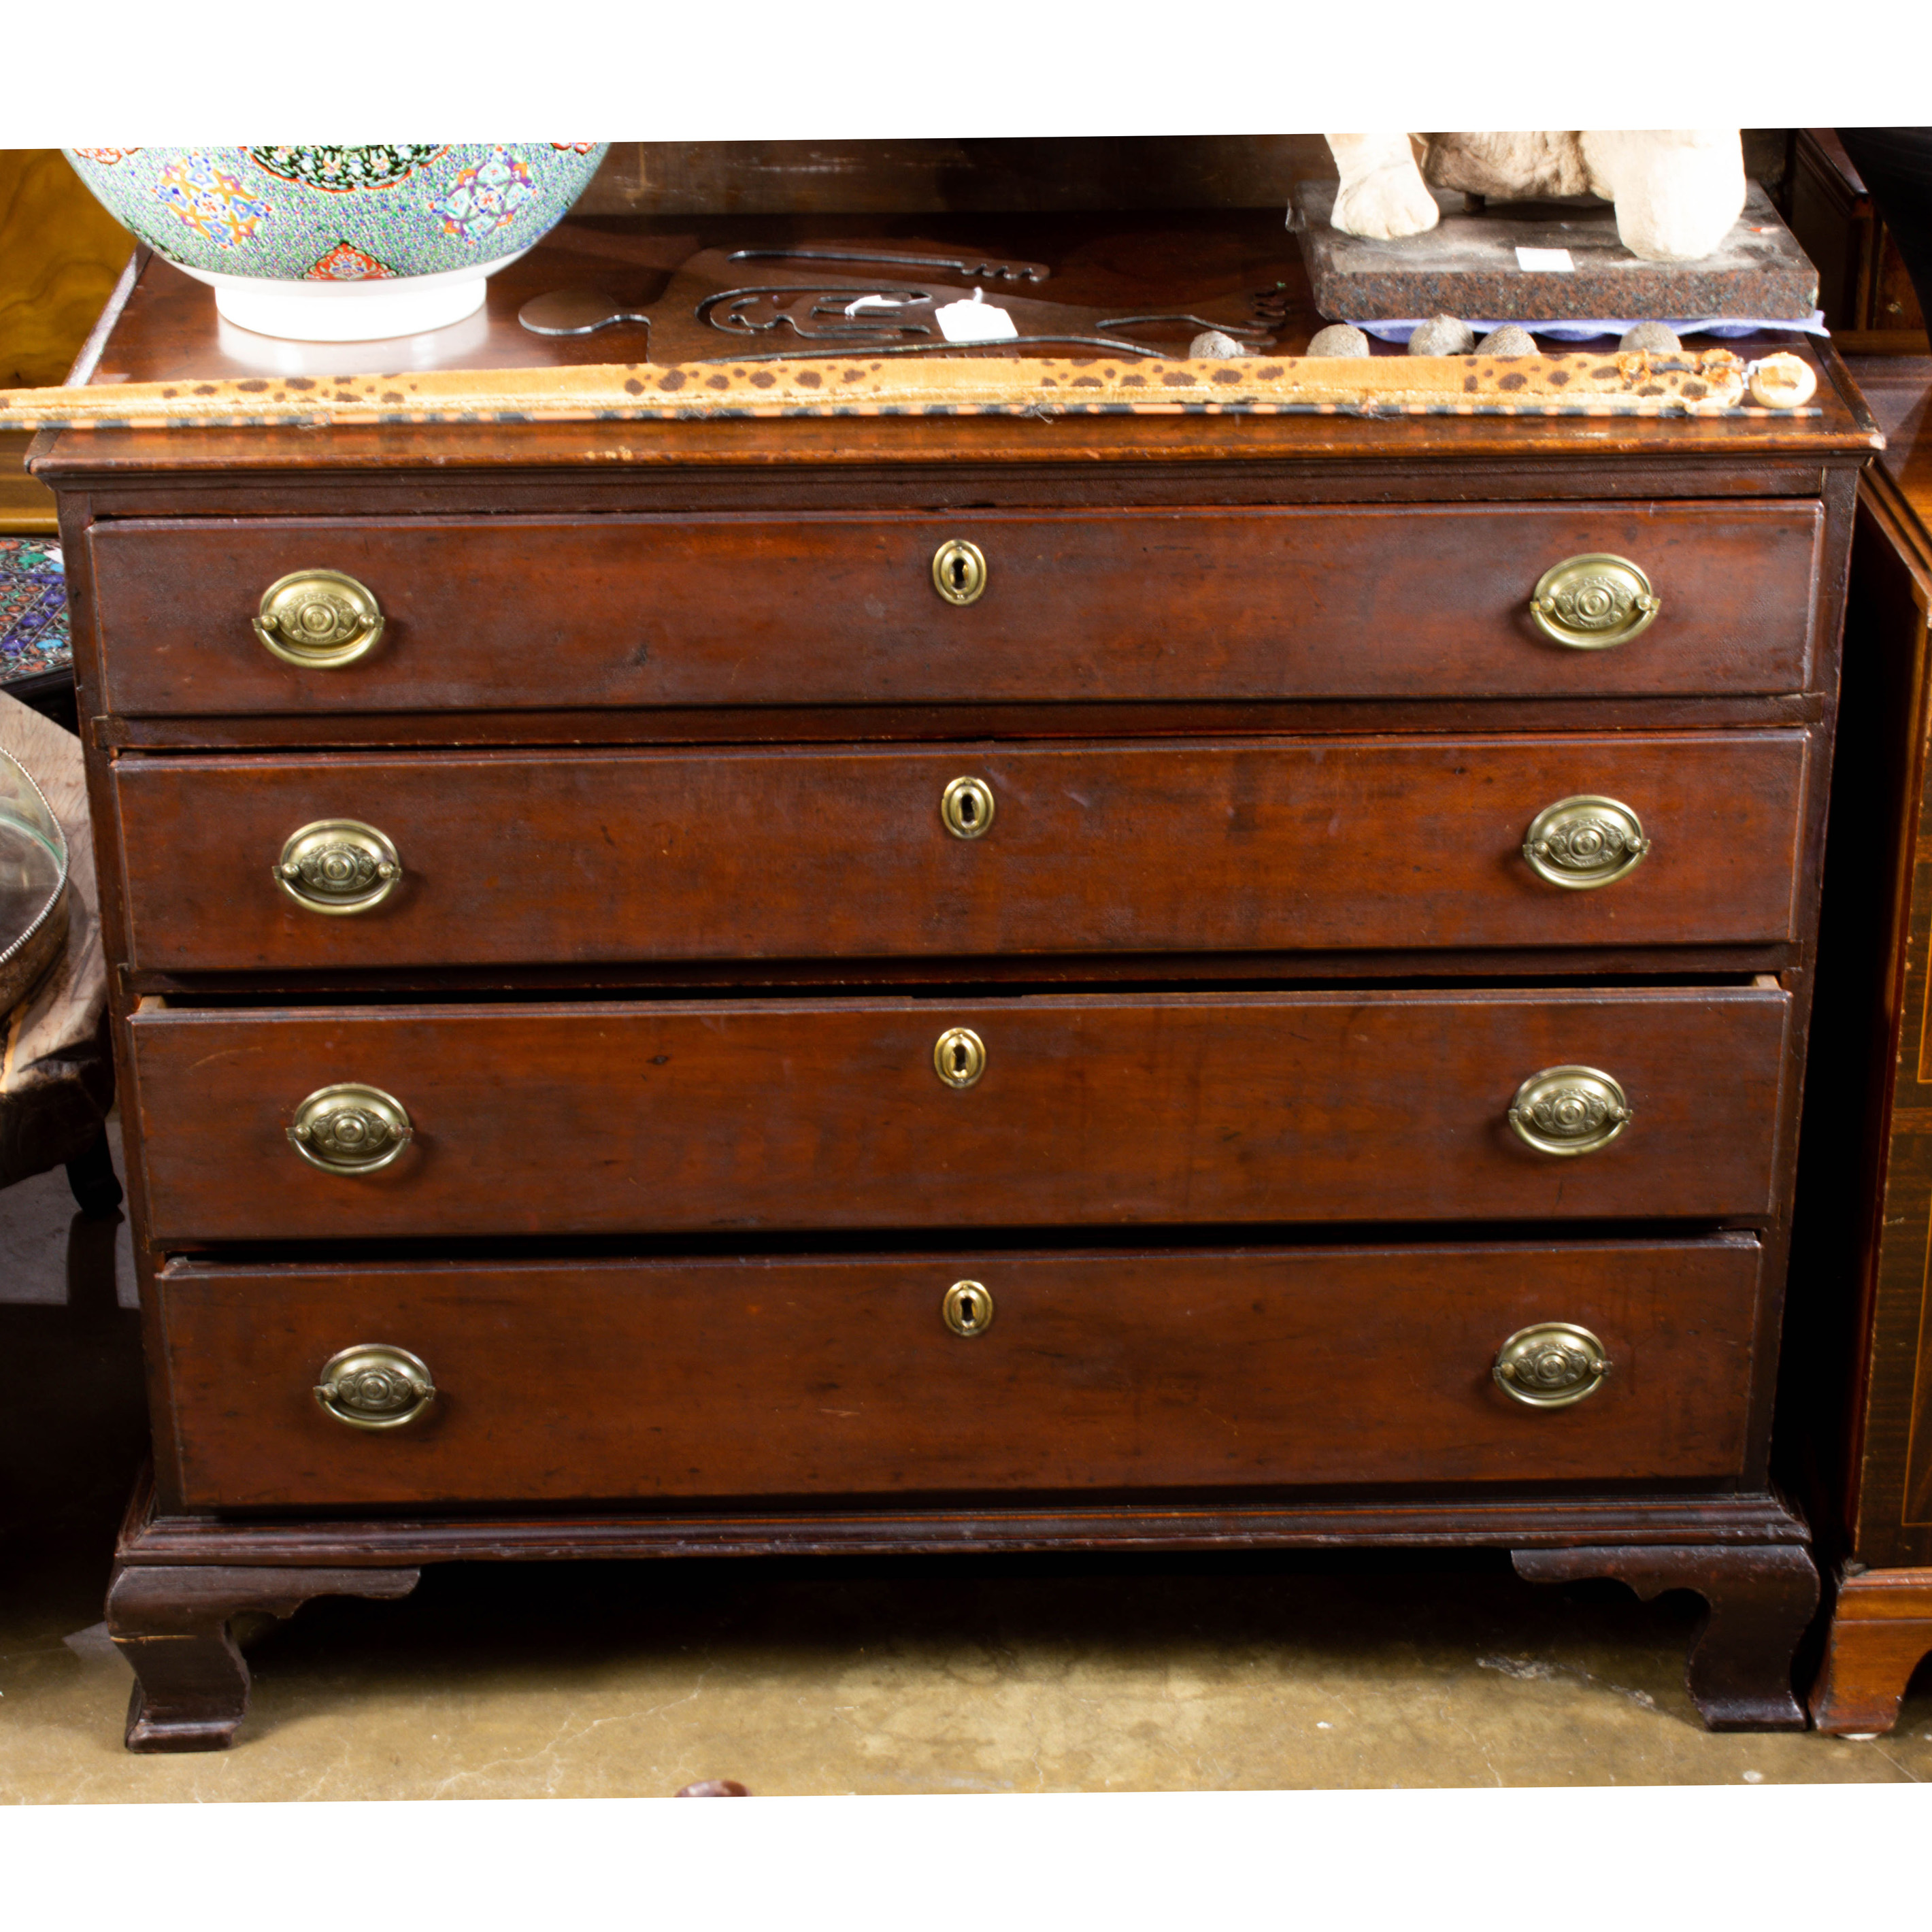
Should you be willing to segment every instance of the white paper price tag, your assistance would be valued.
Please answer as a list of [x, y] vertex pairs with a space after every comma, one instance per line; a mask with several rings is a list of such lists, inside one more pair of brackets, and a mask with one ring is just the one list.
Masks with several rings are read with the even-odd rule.
[[995, 304], [984, 302], [980, 290], [976, 290], [972, 300], [958, 302], [938, 308], [934, 316], [944, 339], [953, 343], [985, 343], [1016, 338], [1019, 332], [1010, 313]]

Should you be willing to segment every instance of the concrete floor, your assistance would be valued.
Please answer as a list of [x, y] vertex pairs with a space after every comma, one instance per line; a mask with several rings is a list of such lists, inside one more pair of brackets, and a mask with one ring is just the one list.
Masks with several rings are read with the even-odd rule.
[[99, 1626], [115, 1522], [140, 1456], [144, 1418], [125, 1232], [79, 1222], [58, 1173], [0, 1196], [0, 1802], [662, 1796], [701, 1778], [734, 1778], [760, 1795], [1356, 1786], [1894, 1781], [1932, 1779], [1932, 1672], [1922, 1672], [1895, 1733], [1862, 1744], [1804, 1734], [1714, 1736], [1702, 1730], [1682, 1690], [1683, 1659], [1700, 1606], [1681, 1594], [1647, 1606], [1609, 1582], [1557, 1590], [1522, 1583], [1498, 1554], [1125, 1559], [474, 1565], [433, 1570], [406, 1603], [320, 1600], [251, 1642], [256, 1699], [236, 1750], [202, 1756], [132, 1758], [119, 1743], [130, 1676]]

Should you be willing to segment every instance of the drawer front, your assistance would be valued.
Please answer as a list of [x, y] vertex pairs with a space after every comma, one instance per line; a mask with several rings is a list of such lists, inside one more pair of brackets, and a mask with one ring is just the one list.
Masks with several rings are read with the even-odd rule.
[[[117, 769], [134, 964], [155, 970], [356, 968], [694, 958], [1773, 941], [1790, 938], [1808, 739], [1802, 731], [1706, 735], [941, 750], [123, 759]], [[1610, 796], [1631, 808], [1652, 849], [1628, 874], [1586, 890], [1552, 883], [1525, 860], [1526, 833], [1545, 807], [1576, 794]], [[286, 841], [308, 825], [356, 819], [386, 836], [403, 869], [400, 884], [368, 909], [334, 916], [326, 890], [299, 903], [273, 876]], [[987, 787], [956, 832], [944, 821], [946, 788], [960, 777]]]
[[[1792, 692], [1807, 687], [1822, 508], [1809, 500], [1755, 502], [907, 514], [143, 522], [98, 525], [90, 538], [112, 711], [128, 716], [749, 705]], [[288, 574], [320, 568], [346, 574], [375, 597], [386, 627], [368, 656], [338, 669], [293, 666], [268, 652], [250, 628], [266, 590]], [[1642, 634], [1613, 649], [1576, 650], [1550, 642], [1533, 624], [1528, 604], [1543, 573], [1568, 557], [1607, 551], [1639, 564], [1663, 606]], [[953, 538], [976, 544], [987, 562], [984, 593], [960, 607], [934, 589], [934, 554]]]
[[[1789, 996], [1757, 988], [751, 1000], [137, 1013], [131, 1026], [151, 1230], [157, 1243], [722, 1229], [1757, 1216], [1769, 1212]], [[1508, 1114], [1521, 1083], [1547, 1069], [1598, 1068], [1620, 1083], [1634, 1118], [1606, 1146], [1574, 1158], [1538, 1152], [1512, 1130]], [[377, 1170], [344, 1174], [313, 1166], [289, 1138], [304, 1101], [340, 1085], [368, 1087], [400, 1103], [412, 1136], [400, 1144], [368, 1124], [364, 1096], [315, 1101], [395, 1157]], [[983, 1058], [973, 1084], [949, 1085], [936, 1069], [970, 1076], [974, 1050], [953, 1029], [976, 1036]], [[322, 1120], [318, 1147], [341, 1138]]]
[[[964, 1251], [938, 1259], [852, 1258], [310, 1268], [173, 1266], [160, 1282], [160, 1326], [188, 1508], [227, 1508], [1207, 1487], [1723, 1480], [1736, 1475], [1743, 1453], [1760, 1256], [1754, 1240], [1042, 1255]], [[345, 1426], [312, 1393], [338, 1351], [373, 1344], [406, 1350], [427, 1368], [436, 1395], [414, 1418], [382, 1430]], [[1491, 1368], [1507, 1337], [1551, 1321], [1588, 1329], [1610, 1363], [1600, 1386], [1567, 1407], [1534, 1408], [1503, 1393]], [[947, 1289], [964, 1280], [991, 1300], [991, 1325], [962, 1338], [943, 1318]]]

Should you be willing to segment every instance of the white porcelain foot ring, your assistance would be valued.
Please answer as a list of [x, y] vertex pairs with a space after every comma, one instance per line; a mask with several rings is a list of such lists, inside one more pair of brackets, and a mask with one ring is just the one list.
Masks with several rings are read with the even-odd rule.
[[431, 274], [347, 282], [297, 282], [215, 274], [179, 264], [187, 273], [214, 288], [218, 310], [229, 323], [263, 336], [313, 342], [356, 342], [403, 338], [452, 326], [475, 314], [484, 304], [487, 277], [520, 256], [521, 250], [490, 263]]
[[347, 303], [321, 303], [286, 292], [284, 286], [267, 283], [217, 286], [216, 305], [222, 316], [237, 326], [267, 336], [316, 341], [355, 341], [403, 337], [445, 327], [466, 319], [484, 304], [487, 284], [481, 275], [452, 287], [412, 288], [401, 278], [396, 286], [363, 285], [369, 299]]

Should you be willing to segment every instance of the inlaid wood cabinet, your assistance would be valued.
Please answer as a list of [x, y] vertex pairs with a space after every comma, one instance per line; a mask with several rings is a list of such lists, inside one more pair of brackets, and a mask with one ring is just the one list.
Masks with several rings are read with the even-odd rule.
[[[1852, 502], [1873, 430], [1828, 365], [1814, 412], [1779, 420], [1150, 416], [64, 433], [35, 458], [62, 499], [104, 878], [155, 1422], [154, 1468], [123, 1534], [109, 1614], [139, 1674], [128, 1742], [146, 1750], [225, 1744], [248, 1690], [227, 1620], [329, 1593], [400, 1595], [429, 1562], [565, 1555], [1478, 1544], [1511, 1551], [1524, 1574], [1702, 1591], [1713, 1612], [1689, 1681], [1714, 1724], [1800, 1724], [1791, 1656], [1816, 1600], [1807, 1527], [1771, 1485], [1768, 1463]], [[151, 265], [108, 335], [96, 380], [217, 368], [201, 292]], [[518, 333], [515, 303], [572, 274], [566, 234], [498, 278], [484, 363], [599, 353]], [[1256, 227], [1255, 272], [1294, 274]]]
[[1825, 888], [1826, 945], [1799, 1204], [1795, 1348], [1780, 1420], [1797, 1475], [1807, 1483], [1831, 1581], [1832, 1610], [1810, 1705], [1820, 1729], [1842, 1734], [1880, 1733], [1893, 1727], [1909, 1679], [1932, 1652], [1932, 446], [1924, 419], [1932, 393], [1932, 358], [1858, 358], [1856, 374], [1888, 435], [1888, 448], [1863, 482], [1854, 547], [1844, 697], [1845, 763], [1834, 786]]

